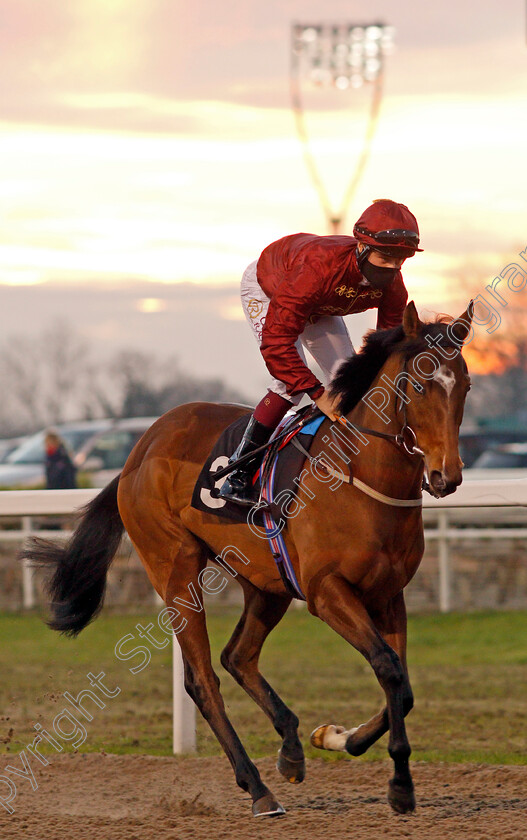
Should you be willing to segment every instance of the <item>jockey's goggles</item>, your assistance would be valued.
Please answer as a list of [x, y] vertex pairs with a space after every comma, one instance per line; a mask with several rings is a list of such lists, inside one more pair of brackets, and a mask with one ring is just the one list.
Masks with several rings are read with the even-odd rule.
[[361, 227], [355, 226], [354, 232], [368, 237], [380, 245], [393, 246], [401, 246], [418, 250], [419, 240], [419, 236], [416, 232], [402, 229], [392, 229], [380, 231], [375, 233]]

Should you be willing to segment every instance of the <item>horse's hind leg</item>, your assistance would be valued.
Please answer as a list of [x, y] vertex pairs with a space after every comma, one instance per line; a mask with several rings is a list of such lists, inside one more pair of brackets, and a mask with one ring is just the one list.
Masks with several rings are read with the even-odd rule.
[[268, 635], [284, 615], [291, 601], [289, 596], [280, 597], [260, 591], [247, 581], [240, 579], [245, 598], [245, 608], [230, 640], [223, 651], [221, 657], [222, 664], [266, 714], [282, 739], [282, 743], [277, 764], [278, 769], [287, 780], [293, 783], [302, 782], [305, 776], [305, 763], [302, 745], [298, 737], [298, 718], [285, 704], [260, 673], [258, 666], [259, 656], [264, 642]]
[[[328, 574], [320, 583], [309, 605], [310, 609], [357, 649], [369, 661], [386, 696], [390, 735], [388, 749], [394, 764], [394, 775], [389, 786], [388, 800], [395, 811], [402, 814], [415, 809], [415, 799], [409, 765], [410, 747], [406, 733], [404, 718], [404, 708], [407, 680], [404, 667], [398, 655], [381, 636], [366, 609], [351, 586], [342, 578]], [[337, 740], [343, 734], [336, 732]]]
[[[319, 726], [312, 734], [311, 743], [318, 748], [344, 750], [355, 757], [361, 755], [389, 730], [389, 720], [388, 707], [386, 706], [367, 722], [349, 730], [331, 725]], [[403, 688], [403, 710], [405, 717], [413, 707], [413, 694], [410, 685], [406, 657], [407, 624], [404, 597], [402, 591], [389, 603], [388, 608], [381, 613], [372, 616], [375, 625], [385, 641], [398, 655], [404, 671], [405, 678]]]
[[[126, 527], [157, 591], [161, 593], [168, 607], [175, 607], [173, 621], [185, 664], [185, 687], [216, 736], [232, 765], [238, 785], [251, 796], [253, 803], [252, 809], [255, 816], [272, 816], [285, 813], [283, 808], [262, 781], [256, 766], [252, 763], [227, 716], [219, 687], [219, 679], [213, 669], [204, 610], [200, 595], [199, 572], [206, 567], [207, 556], [201, 545], [173, 516], [172, 511], [163, 512], [159, 503], [154, 517], [145, 521], [144, 512], [140, 523], [128, 518]], [[182, 616], [188, 622], [181, 631]]]

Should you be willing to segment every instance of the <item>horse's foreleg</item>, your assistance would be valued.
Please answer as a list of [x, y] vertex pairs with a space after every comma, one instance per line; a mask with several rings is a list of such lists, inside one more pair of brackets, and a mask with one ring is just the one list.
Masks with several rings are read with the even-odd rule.
[[[398, 655], [404, 671], [403, 696], [403, 710], [405, 717], [413, 707], [413, 695], [409, 680], [406, 657], [407, 625], [406, 610], [402, 591], [390, 602], [386, 610], [372, 616], [375, 625], [386, 642]], [[361, 755], [390, 729], [388, 709], [386, 705], [380, 712], [375, 715], [367, 722], [351, 730], [329, 726], [325, 734], [325, 739], [328, 744], [334, 743], [337, 749], [342, 749], [354, 756]], [[320, 742], [322, 733], [317, 729], [314, 734], [314, 740]]]
[[298, 737], [298, 718], [285, 704], [260, 673], [258, 666], [259, 655], [264, 642], [268, 635], [284, 615], [291, 601], [290, 597], [280, 597], [262, 592], [244, 580], [245, 609], [231, 638], [220, 656], [222, 664], [266, 714], [283, 740], [277, 764], [279, 771], [292, 783], [302, 782], [305, 776], [305, 763], [302, 745]]
[[[407, 679], [404, 666], [399, 656], [381, 636], [369, 614], [351, 586], [342, 578], [329, 574], [320, 583], [309, 604], [310, 610], [323, 620], [351, 644], [369, 661], [386, 696], [387, 704], [387, 713], [390, 735], [388, 750], [394, 762], [394, 776], [390, 783], [388, 799], [393, 809], [401, 813], [413, 810], [415, 806], [412, 780], [409, 767], [410, 746], [407, 738], [404, 719]], [[313, 744], [332, 749], [347, 748], [348, 739], [353, 738], [357, 730], [346, 731], [341, 727], [321, 727], [313, 732]], [[385, 724], [384, 715], [382, 711], [373, 721], [378, 730]]]

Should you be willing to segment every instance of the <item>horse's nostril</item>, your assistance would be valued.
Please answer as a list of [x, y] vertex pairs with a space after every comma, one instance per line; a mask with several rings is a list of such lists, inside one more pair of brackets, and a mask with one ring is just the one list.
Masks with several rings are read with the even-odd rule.
[[430, 483], [435, 490], [442, 490], [446, 488], [446, 482], [443, 477], [442, 473], [437, 470], [431, 472]]

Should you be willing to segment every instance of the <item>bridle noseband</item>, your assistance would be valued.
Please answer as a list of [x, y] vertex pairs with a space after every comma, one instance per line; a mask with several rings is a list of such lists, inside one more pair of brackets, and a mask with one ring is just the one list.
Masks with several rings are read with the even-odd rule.
[[[407, 415], [407, 399], [406, 390], [407, 376], [404, 377], [404, 386], [399, 385], [399, 379], [403, 374], [407, 374], [407, 360], [405, 357], [401, 371], [397, 378], [395, 407], [396, 411], [396, 415], [402, 410], [403, 419], [401, 431], [395, 434], [382, 432], [350, 423], [344, 415], [337, 415], [337, 421], [345, 427], [348, 426], [357, 430], [364, 434], [382, 438], [387, 440], [393, 443], [403, 450], [404, 453], [411, 457], [417, 455], [424, 458], [424, 452], [417, 445], [417, 437], [412, 427], [408, 424]], [[400, 400], [400, 407], [396, 406]]]
[[[352, 423], [342, 414], [337, 415], [337, 421], [345, 427], [349, 427], [351, 431], [356, 430], [364, 434], [382, 438], [387, 440], [401, 449], [403, 453], [411, 458], [417, 455], [424, 460], [425, 454], [421, 448], [417, 446], [417, 438], [415, 432], [409, 424], [407, 418], [407, 396], [406, 392], [407, 376], [403, 377], [403, 386], [399, 385], [399, 380], [402, 374], [407, 374], [407, 358], [405, 357], [401, 371], [396, 380], [396, 399], [395, 403], [396, 415], [402, 410], [402, 423], [401, 432], [394, 434], [381, 432]], [[431, 488], [426, 470], [422, 482], [422, 489], [427, 491], [431, 495], [435, 496]], [[400, 407], [396, 406], [400, 400]]]

